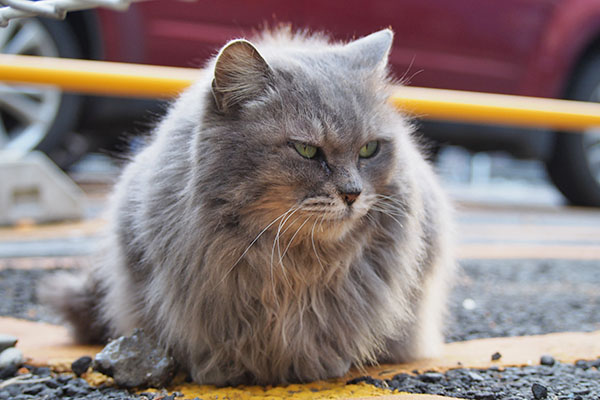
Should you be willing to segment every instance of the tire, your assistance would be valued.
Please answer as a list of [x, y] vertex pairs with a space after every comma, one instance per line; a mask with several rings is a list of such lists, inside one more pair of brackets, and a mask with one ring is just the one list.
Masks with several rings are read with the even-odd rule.
[[[60, 167], [65, 168], [75, 160], [76, 156], [65, 151], [71, 147], [69, 140], [79, 121], [83, 100], [82, 96], [63, 92], [59, 88], [0, 84], [0, 150], [13, 150], [21, 155], [32, 150], [41, 150], [50, 156]], [[80, 58], [82, 54], [75, 35], [66, 22], [32, 18], [10, 20], [9, 26], [0, 31], [0, 52], [5, 53], [73, 58]]]
[[[600, 207], [600, 132], [596, 129], [582, 134], [561, 132], [557, 133], [553, 154], [546, 164], [547, 170], [552, 181], [568, 200], [574, 205]], [[583, 63], [576, 74], [567, 94], [567, 99], [600, 102], [600, 54], [595, 54]]]

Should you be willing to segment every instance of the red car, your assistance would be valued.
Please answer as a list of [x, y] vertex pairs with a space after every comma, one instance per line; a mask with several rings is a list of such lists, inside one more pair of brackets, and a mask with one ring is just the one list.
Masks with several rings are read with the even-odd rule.
[[[351, 39], [391, 25], [396, 34], [390, 61], [397, 77], [407, 78], [410, 85], [594, 101], [600, 101], [600, 0], [514, 0], [492, 1], [470, 0], [415, 0], [329, 1], [311, 0], [288, 2], [277, 0], [239, 0], [222, 2], [155, 0], [133, 4], [127, 12], [115, 12], [101, 9], [68, 14], [66, 21], [27, 19], [13, 21], [8, 28], [0, 29], [0, 49], [4, 52], [48, 55], [179, 66], [199, 66], [229, 39], [251, 35], [256, 29], [288, 21], [295, 27], [329, 32], [335, 39]], [[2, 85], [5, 95], [0, 96], [0, 146], [43, 149], [64, 166], [101, 137], [103, 147], [115, 141], [108, 133], [120, 121], [141, 121], [144, 109], [156, 109], [155, 102], [68, 94], [53, 90], [25, 89]], [[499, 126], [485, 126], [429, 121], [421, 124], [423, 134], [441, 144], [457, 144], [476, 151], [505, 150], [518, 157], [544, 160], [553, 181], [569, 200], [576, 204], [600, 206], [600, 134], [589, 131], [585, 135]], [[146, 130], [144, 126], [137, 126], [134, 131]]]

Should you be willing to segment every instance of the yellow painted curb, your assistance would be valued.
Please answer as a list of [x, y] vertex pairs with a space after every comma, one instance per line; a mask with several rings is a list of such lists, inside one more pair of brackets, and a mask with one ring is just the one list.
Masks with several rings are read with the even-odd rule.
[[416, 400], [451, 400], [456, 398], [436, 395], [424, 394], [398, 393], [400, 394], [390, 394], [381, 396], [373, 397], [364, 397], [353, 399], [356, 400]]
[[192, 399], [199, 397], [205, 400], [218, 400], [223, 398], [233, 400], [254, 400], [277, 399], [337, 399], [378, 398], [391, 394], [390, 390], [377, 388], [375, 386], [363, 383], [358, 384], [348, 385], [342, 380], [334, 381], [321, 381], [304, 384], [294, 384], [271, 387], [253, 386], [226, 387], [220, 388], [209, 386], [189, 384], [174, 387], [169, 389], [183, 393], [185, 399]]

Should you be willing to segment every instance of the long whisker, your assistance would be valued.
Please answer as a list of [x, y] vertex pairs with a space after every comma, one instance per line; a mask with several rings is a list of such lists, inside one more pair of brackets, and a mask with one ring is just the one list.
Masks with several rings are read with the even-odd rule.
[[392, 219], [400, 225], [400, 227], [403, 227], [403, 223], [395, 217], [401, 214], [395, 214], [388, 209], [374, 206], [370, 208], [375, 211], [380, 212], [386, 215], [390, 218]]
[[284, 251], [280, 259], [280, 263], [282, 263], [282, 261], [291, 245], [294, 239], [300, 231], [305, 224], [307, 223], [310, 218], [310, 216], [306, 218], [306, 219], [300, 226], [291, 238]]
[[322, 225], [324, 221], [327, 214], [325, 211], [322, 216], [319, 223], [319, 229], [322, 233], [323, 231]]
[[288, 281], [286, 273], [285, 274], [285, 269], [281, 260], [281, 255], [280, 238], [282, 234], [281, 230], [286, 223], [291, 217], [292, 215], [300, 209], [300, 206], [295, 206], [289, 209], [289, 214], [285, 218], [280, 221], [276, 235], [273, 244], [271, 256], [271, 261], [270, 266], [271, 270], [271, 274], [273, 274], [274, 262], [274, 257], [275, 247], [277, 247], [280, 264], [282, 268], [283, 277], [289, 287], [291, 282]]
[[280, 219], [286, 215], [289, 210], [276, 218], [265, 227], [255, 238], [247, 247], [244, 251], [228, 270], [221, 280], [218, 284], [219, 286], [233, 270], [238, 263], [240, 262], [250, 249], [267, 230]]
[[272, 290], [274, 301], [278, 304], [276, 289], [275, 284], [273, 260], [274, 262], [274, 253], [275, 245], [279, 239], [278, 239], [283, 222], [284, 224], [287, 216], [288, 217], [291, 212], [295, 212], [295, 206], [293, 206], [285, 212], [282, 216], [283, 218], [280, 222], [274, 241], [272, 249], [270, 266], [269, 270]]
[[406, 204], [400, 201], [400, 200], [390, 196], [380, 194], [376, 194], [375, 197], [380, 201], [378, 202], [383, 202], [380, 200], [384, 200], [386, 203], [389, 202], [393, 203], [396, 206], [403, 211], [406, 212]]
[[279, 255], [282, 253], [280, 253], [279, 242], [279, 238], [281, 234], [281, 230], [282, 228], [290, 217], [300, 208], [296, 206], [292, 206], [285, 214], [285, 217], [280, 221], [273, 243], [271, 257], [271, 269], [273, 266], [275, 249], [277, 246]]
[[324, 273], [325, 269], [317, 252], [314, 240], [314, 233], [318, 218], [315, 218], [315, 221], [311, 230], [311, 239], [313, 251], [321, 268]]

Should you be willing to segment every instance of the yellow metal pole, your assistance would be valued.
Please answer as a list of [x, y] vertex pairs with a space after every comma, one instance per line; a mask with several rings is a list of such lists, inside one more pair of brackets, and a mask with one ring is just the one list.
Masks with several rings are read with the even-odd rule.
[[437, 89], [410, 87], [400, 87], [395, 93], [391, 100], [393, 104], [405, 112], [419, 117], [455, 121], [512, 125], [535, 127], [544, 127], [571, 130], [583, 130], [595, 127], [600, 127], [600, 103], [595, 103], [520, 96]]
[[65, 90], [93, 94], [139, 97], [172, 97], [190, 85], [201, 74], [199, 69], [156, 66], [137, 64], [96, 61], [30, 56], [0, 54], [0, 81], [7, 81], [31, 84], [38, 84], [59, 86]]
[[[600, 127], [600, 104], [583, 102], [459, 91], [409, 87], [398, 87], [390, 101], [402, 111], [420, 118], [538, 127], [544, 127], [580, 131], [594, 127]], [[192, 83], [202, 73], [197, 69], [155, 66], [135, 64], [0, 54], [0, 81], [61, 86], [65, 90], [96, 94], [141, 97], [172, 97]]]

